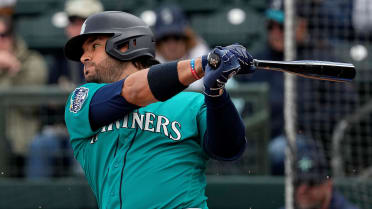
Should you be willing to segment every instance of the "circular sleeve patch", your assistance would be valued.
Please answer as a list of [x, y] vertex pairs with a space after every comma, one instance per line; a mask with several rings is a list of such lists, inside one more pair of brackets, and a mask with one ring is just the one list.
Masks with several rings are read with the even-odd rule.
[[89, 89], [84, 87], [80, 87], [75, 89], [72, 96], [71, 95], [71, 99], [69, 111], [75, 113], [79, 112], [81, 109], [85, 101], [88, 97], [88, 95]]

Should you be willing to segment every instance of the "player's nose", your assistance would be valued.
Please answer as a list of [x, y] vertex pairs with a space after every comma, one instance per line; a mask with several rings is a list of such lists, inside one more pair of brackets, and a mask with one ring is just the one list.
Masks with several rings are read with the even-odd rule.
[[88, 61], [91, 61], [91, 57], [89, 53], [85, 52], [84, 52], [81, 57], [80, 60], [83, 64], [84, 62]]

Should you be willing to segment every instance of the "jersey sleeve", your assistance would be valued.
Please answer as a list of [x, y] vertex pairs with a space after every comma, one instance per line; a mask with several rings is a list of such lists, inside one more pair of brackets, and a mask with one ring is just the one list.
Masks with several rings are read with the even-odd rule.
[[198, 128], [200, 139], [201, 144], [203, 144], [204, 136], [206, 132], [207, 128], [207, 118], [206, 120], [207, 113], [206, 104], [204, 103], [204, 99], [201, 99], [201, 104], [200, 104], [197, 116]]
[[90, 102], [93, 96], [98, 89], [106, 84], [98, 84], [90, 83], [79, 87], [74, 90], [70, 95], [66, 104], [65, 111], [65, 120], [66, 124], [70, 137], [71, 141], [78, 139], [85, 139], [91, 137], [97, 133], [92, 130], [89, 120], [89, 112]]

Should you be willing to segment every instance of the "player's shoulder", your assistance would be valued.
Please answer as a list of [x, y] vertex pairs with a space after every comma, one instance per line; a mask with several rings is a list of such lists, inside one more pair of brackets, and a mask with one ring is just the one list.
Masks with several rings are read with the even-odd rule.
[[84, 88], [93, 89], [97, 89], [107, 84], [101, 83], [85, 83], [75, 89]]
[[75, 104], [75, 102], [77, 106], [81, 106], [85, 101], [86, 100], [90, 100], [87, 98], [91, 98], [97, 90], [101, 87], [105, 85], [106, 84], [89, 83], [87, 83], [77, 87], [70, 93], [69, 98], [67, 101], [68, 106], [69, 104], [70, 103]]
[[91, 83], [87, 83], [85, 84], [84, 84], [75, 88], [71, 93], [71, 95], [75, 95], [81, 93], [87, 94], [87, 95], [91, 93], [93, 93], [100, 88], [106, 84]]

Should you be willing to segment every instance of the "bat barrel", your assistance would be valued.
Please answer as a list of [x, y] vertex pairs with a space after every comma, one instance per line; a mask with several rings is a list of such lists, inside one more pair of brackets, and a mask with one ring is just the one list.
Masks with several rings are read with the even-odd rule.
[[275, 70], [292, 73], [294, 73], [300, 76], [312, 78], [316, 79], [336, 81], [351, 81], [356, 75], [356, 73], [354, 65], [350, 63], [333, 62], [323, 61], [306, 60], [298, 61], [280, 61], [258, 60], [254, 60], [253, 64], [257, 69]]

